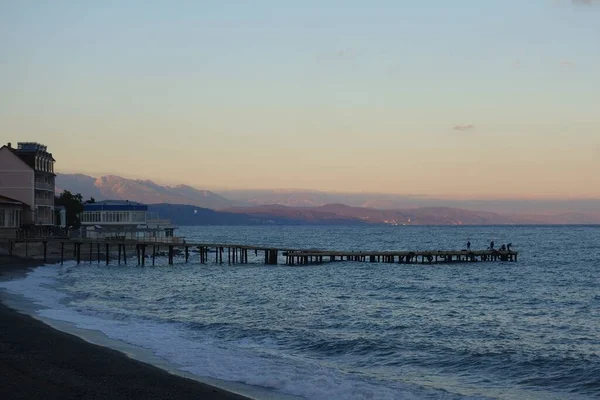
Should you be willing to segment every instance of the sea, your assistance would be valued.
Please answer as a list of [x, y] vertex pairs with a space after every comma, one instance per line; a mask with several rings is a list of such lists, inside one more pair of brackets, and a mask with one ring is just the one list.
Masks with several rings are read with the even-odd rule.
[[188, 263], [179, 255], [172, 266], [161, 256], [155, 266], [137, 266], [133, 259], [126, 265], [69, 262], [35, 268], [24, 278], [0, 283], [2, 289], [35, 305], [32, 311], [38, 318], [70, 325], [84, 336], [86, 331], [139, 350], [142, 358], [166, 368], [261, 399], [600, 399], [600, 226], [368, 226], [288, 226], [226, 227], [181, 227], [177, 233], [192, 242], [249, 244], [290, 248], [346, 250], [460, 250], [470, 241], [473, 249], [485, 249], [492, 240], [498, 246], [509, 243], [519, 253], [518, 262], [460, 263], [432, 265], [338, 262], [307, 266], [263, 265], [264, 255], [249, 253], [249, 264], [218, 265], [210, 253], [208, 264], [200, 264], [198, 253], [192, 253]]

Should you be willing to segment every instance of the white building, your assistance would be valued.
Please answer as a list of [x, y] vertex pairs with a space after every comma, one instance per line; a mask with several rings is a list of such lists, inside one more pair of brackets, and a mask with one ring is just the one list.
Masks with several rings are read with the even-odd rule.
[[137, 202], [114, 200], [108, 200], [84, 205], [84, 211], [79, 215], [82, 226], [82, 236], [89, 238], [135, 239], [139, 240], [163, 242], [171, 242], [179, 240], [173, 235], [176, 228], [168, 219], [159, 219], [156, 214], [148, 212], [148, 206]]

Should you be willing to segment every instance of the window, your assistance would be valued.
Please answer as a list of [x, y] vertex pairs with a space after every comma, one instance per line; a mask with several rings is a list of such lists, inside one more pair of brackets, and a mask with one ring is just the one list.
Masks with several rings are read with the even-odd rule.
[[133, 222], [143, 222], [146, 220], [146, 216], [145, 212], [141, 212], [139, 211], [133, 213]]
[[6, 226], [5, 219], [5, 210], [0, 210], [0, 227], [2, 227]]

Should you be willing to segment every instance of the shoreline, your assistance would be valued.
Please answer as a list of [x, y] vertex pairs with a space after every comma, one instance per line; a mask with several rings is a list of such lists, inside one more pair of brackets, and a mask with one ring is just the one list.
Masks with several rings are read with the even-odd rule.
[[[10, 306], [9, 297], [0, 290], [0, 374], [5, 382], [0, 390], [0, 397], [14, 399], [45, 399], [51, 398], [72, 399], [86, 398], [127, 399], [190, 399], [195, 398], [221, 400], [246, 400], [251, 398], [170, 371], [129, 357], [127, 353], [90, 342], [79, 336], [61, 330], [42, 320], [26, 314]], [[44, 264], [39, 260], [0, 255], [0, 280], [20, 279], [30, 270]]]

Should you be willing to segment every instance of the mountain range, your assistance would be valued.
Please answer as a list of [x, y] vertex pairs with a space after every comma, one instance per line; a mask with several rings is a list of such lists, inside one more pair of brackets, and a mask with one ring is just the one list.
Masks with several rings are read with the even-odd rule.
[[168, 186], [159, 185], [149, 180], [137, 180], [111, 175], [96, 178], [82, 174], [58, 174], [56, 178], [56, 192], [67, 190], [73, 193], [81, 193], [85, 199], [92, 197], [97, 200], [115, 199], [136, 201], [147, 204], [165, 203], [170, 204], [185, 204], [214, 209], [218, 209], [243, 204], [228, 199], [213, 192], [205, 190], [199, 190], [186, 185]]
[[149, 180], [137, 180], [111, 175], [96, 178], [82, 174], [58, 174], [56, 178], [56, 192], [64, 190], [81, 194], [85, 199], [93, 197], [97, 200], [114, 199], [130, 200], [154, 205], [155, 211], [181, 225], [257, 224], [360, 224], [419, 225], [476, 225], [509, 224], [600, 224], [600, 201], [594, 200], [525, 202], [516, 200], [483, 200], [469, 201], [447, 200], [389, 194], [346, 193], [335, 193], [301, 190], [229, 190], [218, 193], [194, 188], [186, 185], [164, 186]]

